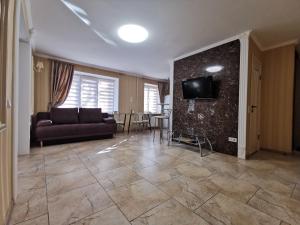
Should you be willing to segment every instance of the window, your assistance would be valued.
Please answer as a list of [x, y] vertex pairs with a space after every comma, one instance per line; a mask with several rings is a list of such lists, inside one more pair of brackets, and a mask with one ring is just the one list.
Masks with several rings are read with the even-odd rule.
[[64, 104], [60, 107], [65, 108], [81, 107], [88, 108], [102, 108], [102, 112], [106, 112], [111, 113], [114, 111], [118, 111], [118, 99], [119, 81], [117, 78], [113, 78], [97, 75], [84, 73], [76, 71], [75, 70], [70, 91], [68, 96]]
[[157, 85], [149, 84], [145, 83], [144, 86], [144, 112], [159, 113], [160, 111], [160, 105], [159, 107], [160, 101], [158, 87]]

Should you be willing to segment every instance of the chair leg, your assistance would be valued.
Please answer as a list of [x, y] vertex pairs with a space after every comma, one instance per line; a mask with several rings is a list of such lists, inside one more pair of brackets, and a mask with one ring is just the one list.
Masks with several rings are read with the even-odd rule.
[[43, 141], [40, 141], [40, 146], [42, 149], [43, 145]]

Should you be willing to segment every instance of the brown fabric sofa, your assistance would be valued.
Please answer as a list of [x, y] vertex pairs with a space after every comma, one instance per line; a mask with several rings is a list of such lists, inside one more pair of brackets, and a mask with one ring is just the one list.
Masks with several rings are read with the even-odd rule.
[[44, 141], [51, 141], [60, 140], [93, 138], [106, 137], [113, 137], [113, 135], [116, 131], [117, 126], [115, 121], [112, 116], [106, 113], [102, 113], [101, 109], [79, 108], [52, 108], [50, 112], [40, 112], [33, 116], [32, 117], [31, 129], [31, 134], [32, 140], [39, 142], [42, 147]]

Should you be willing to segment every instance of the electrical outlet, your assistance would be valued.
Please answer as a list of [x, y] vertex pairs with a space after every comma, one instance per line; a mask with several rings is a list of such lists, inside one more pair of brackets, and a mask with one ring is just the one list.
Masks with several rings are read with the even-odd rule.
[[229, 137], [228, 140], [230, 142], [232, 142], [236, 143], [237, 142], [237, 138]]

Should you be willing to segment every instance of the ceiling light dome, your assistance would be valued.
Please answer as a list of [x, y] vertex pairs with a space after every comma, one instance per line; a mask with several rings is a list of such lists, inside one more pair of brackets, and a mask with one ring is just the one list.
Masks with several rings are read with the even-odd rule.
[[132, 43], [140, 43], [144, 41], [148, 38], [148, 31], [143, 27], [138, 25], [132, 24], [122, 25], [118, 30], [118, 34], [121, 39], [127, 42]]

